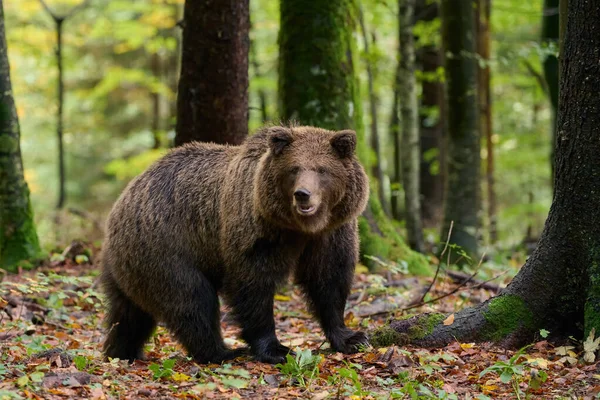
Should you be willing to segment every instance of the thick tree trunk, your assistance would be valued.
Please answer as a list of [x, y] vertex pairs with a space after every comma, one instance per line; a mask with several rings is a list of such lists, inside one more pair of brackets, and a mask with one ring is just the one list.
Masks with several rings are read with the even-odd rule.
[[185, 3], [183, 29], [181, 73], [179, 83], [177, 105], [178, 109], [175, 146], [194, 140], [227, 144], [240, 144], [248, 134], [248, 62], [249, 40], [249, 0], [223, 0], [205, 1], [187, 0]]
[[[294, 120], [301, 124], [318, 126], [334, 130], [354, 128], [358, 135], [358, 154], [364, 165], [370, 165], [367, 145], [365, 141], [360, 100], [356, 76], [355, 45], [353, 34], [358, 10], [354, 0], [332, 0], [325, 2], [318, 0], [282, 0], [280, 5], [279, 62], [279, 106], [281, 120]], [[369, 265], [374, 265], [367, 256], [394, 261], [407, 260], [412, 271], [424, 273], [425, 258], [412, 252], [402, 241], [391, 222], [386, 216], [377, 195], [372, 190], [368, 207], [359, 223], [363, 261]]]
[[[441, 49], [430, 44], [419, 49], [416, 53], [416, 59], [418, 67], [422, 72], [421, 86], [422, 90], [420, 108], [420, 144], [421, 154], [420, 177], [420, 190], [423, 226], [429, 228], [439, 228], [443, 219], [444, 191], [444, 185], [446, 173], [446, 160], [447, 156], [445, 126], [444, 85], [438, 77], [438, 71], [442, 64], [442, 56]], [[439, 5], [425, 0], [418, 0], [416, 10], [416, 15], [419, 21], [430, 22], [439, 17]]]
[[446, 200], [442, 238], [446, 239], [452, 221], [453, 227], [450, 242], [459, 246], [470, 256], [476, 256], [478, 251], [480, 150], [479, 119], [477, 95], [477, 75], [475, 15], [472, 1], [461, 1], [441, 0], [442, 38], [445, 55], [445, 70], [447, 86], [447, 115], [449, 140], [448, 167], [448, 181], [446, 187]]
[[40, 250], [38, 238], [35, 227], [28, 186], [24, 178], [20, 147], [20, 135], [18, 119], [12, 91], [4, 25], [4, 14], [2, 0], [0, 0], [0, 268], [14, 272], [20, 261], [39, 256]]
[[391, 215], [390, 211], [387, 205], [388, 203], [385, 196], [384, 183], [384, 174], [382, 164], [383, 159], [380, 142], [378, 127], [378, 114], [377, 112], [378, 100], [374, 85], [374, 74], [372, 64], [370, 57], [370, 45], [366, 28], [364, 21], [363, 11], [359, 7], [359, 20], [365, 52], [367, 56], [365, 60], [368, 84], [369, 109], [371, 118], [370, 131], [370, 146], [376, 156], [372, 163], [372, 175], [376, 180], [378, 184], [377, 189], [377, 193], [381, 204], [386, 215]]
[[406, 208], [406, 222], [408, 241], [411, 248], [420, 252], [424, 252], [424, 244], [421, 217], [420, 184], [420, 166], [421, 154], [419, 142], [419, 120], [418, 99], [415, 70], [415, 51], [413, 35], [413, 25], [415, 6], [415, 0], [399, 0], [399, 18], [400, 62], [401, 74], [400, 72], [399, 95], [401, 102], [402, 144], [402, 174]]
[[[330, 129], [354, 128], [360, 133], [364, 143], [363, 127], [358, 85], [355, 75], [354, 44], [353, 33], [356, 9], [353, 0], [335, 0], [324, 2], [316, 0], [282, 0], [280, 6], [279, 59], [279, 102], [280, 116], [284, 121], [295, 120], [302, 124], [319, 126]], [[363, 153], [368, 149], [362, 148]]]
[[[552, 172], [552, 179], [554, 179], [556, 133], [559, 90], [559, 64], [557, 56], [553, 53], [547, 53], [543, 61], [544, 74], [552, 109], [551, 144], [551, 149], [550, 160]], [[559, 0], [544, 0], [542, 26], [542, 44], [558, 52], [559, 30]]]
[[560, 97], [559, 106], [555, 189], [553, 203], [537, 248], [518, 274], [502, 293], [477, 307], [457, 312], [453, 324], [446, 326], [440, 323], [443, 318], [438, 315], [422, 316], [405, 321], [397, 321], [392, 324], [400, 339], [414, 341], [420, 345], [440, 346], [453, 341], [493, 340], [506, 345], [517, 346], [533, 341], [540, 328], [548, 329], [554, 335], [564, 337], [574, 335], [580, 338], [593, 328], [600, 332], [600, 178], [600, 164], [597, 160], [600, 153], [600, 96], [600, 65], [597, 61], [600, 57], [600, 3], [583, 0], [569, 0], [568, 19], [564, 46], [563, 73], [560, 78]]
[[486, 175], [485, 175], [487, 194], [487, 209], [489, 241], [492, 244], [496, 243], [498, 238], [496, 214], [496, 202], [494, 168], [494, 147], [492, 138], [493, 134], [492, 123], [491, 84], [490, 47], [491, 0], [479, 0], [479, 5], [477, 9], [478, 37], [477, 41], [478, 53], [483, 63], [480, 67], [478, 77], [478, 90], [479, 102], [480, 124], [482, 135], [486, 140]]

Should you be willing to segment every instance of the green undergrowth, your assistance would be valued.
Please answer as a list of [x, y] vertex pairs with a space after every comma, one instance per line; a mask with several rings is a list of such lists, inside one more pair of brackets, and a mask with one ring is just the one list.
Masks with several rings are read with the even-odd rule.
[[[386, 216], [378, 198], [372, 190], [368, 205], [373, 221], [369, 221], [366, 216], [361, 216], [359, 220], [360, 250], [362, 262], [372, 270], [388, 262], [394, 263], [407, 270], [407, 272], [414, 276], [432, 276], [432, 271], [430, 265], [426, 256], [411, 249], [400, 235], [392, 220]], [[381, 233], [372, 231], [371, 224], [375, 224]]]

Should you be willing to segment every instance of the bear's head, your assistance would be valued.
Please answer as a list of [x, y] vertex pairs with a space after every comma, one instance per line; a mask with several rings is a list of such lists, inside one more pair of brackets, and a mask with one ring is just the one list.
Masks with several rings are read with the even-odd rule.
[[348, 129], [336, 132], [313, 127], [299, 126], [286, 127], [276, 126], [268, 128], [264, 134], [268, 149], [261, 160], [255, 178], [255, 205], [261, 215], [270, 221], [287, 228], [313, 234], [336, 228], [357, 217], [366, 207], [369, 189], [367, 177], [355, 154], [357, 141], [356, 133]]

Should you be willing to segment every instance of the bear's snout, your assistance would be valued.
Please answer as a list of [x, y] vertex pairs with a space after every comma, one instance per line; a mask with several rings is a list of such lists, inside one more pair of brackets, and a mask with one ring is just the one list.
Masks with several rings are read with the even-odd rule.
[[308, 190], [303, 188], [299, 188], [301, 189], [297, 189], [294, 193], [294, 196], [297, 202], [302, 203], [308, 202], [310, 200], [311, 192]]

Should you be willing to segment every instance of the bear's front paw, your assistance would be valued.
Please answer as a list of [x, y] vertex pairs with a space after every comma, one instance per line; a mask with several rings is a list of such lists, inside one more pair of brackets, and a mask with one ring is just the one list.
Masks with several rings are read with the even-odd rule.
[[361, 346], [368, 346], [369, 342], [366, 334], [362, 332], [358, 331], [353, 331], [349, 329], [344, 329], [346, 330], [342, 330], [338, 333], [331, 335], [331, 341], [330, 339], [331, 346], [334, 351], [341, 352], [347, 354], [355, 353], [359, 351]]
[[294, 355], [294, 352], [290, 350], [290, 348], [281, 344], [278, 342], [272, 342], [267, 345], [262, 347], [256, 352], [255, 357], [257, 361], [274, 364], [280, 363], [284, 363], [286, 355], [290, 354]]

